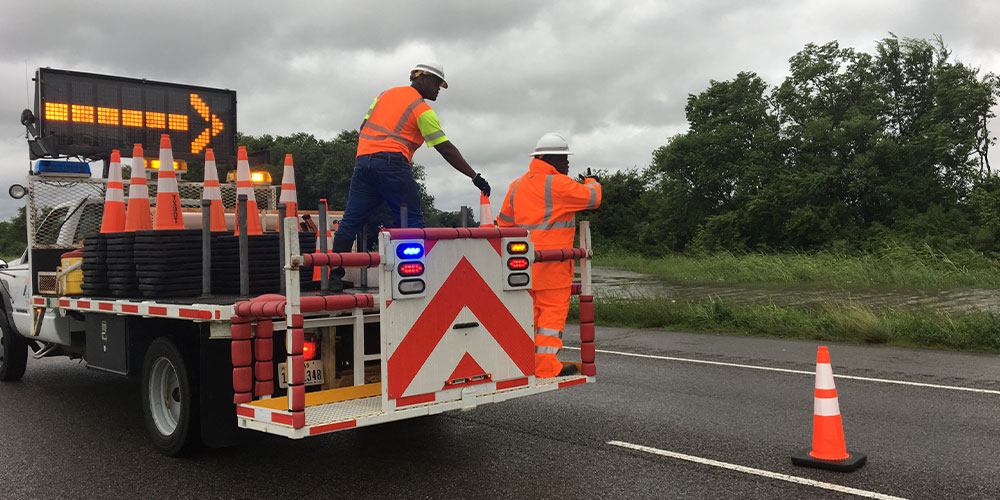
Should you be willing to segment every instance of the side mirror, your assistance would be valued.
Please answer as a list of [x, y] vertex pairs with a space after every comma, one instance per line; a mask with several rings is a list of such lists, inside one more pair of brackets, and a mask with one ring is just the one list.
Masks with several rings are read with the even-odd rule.
[[24, 197], [27, 193], [27, 189], [22, 185], [18, 184], [14, 184], [10, 186], [8, 193], [14, 199], [20, 199]]
[[8, 268], [8, 264], [7, 261], [1, 258], [0, 259], [0, 269], [4, 269]]

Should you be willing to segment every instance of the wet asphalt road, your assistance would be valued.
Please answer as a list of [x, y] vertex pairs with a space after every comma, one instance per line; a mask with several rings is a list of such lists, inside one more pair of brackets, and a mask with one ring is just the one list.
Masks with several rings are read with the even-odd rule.
[[[845, 474], [791, 466], [789, 456], [810, 444], [813, 378], [809, 375], [598, 353], [599, 382], [476, 409], [330, 434], [298, 441], [257, 434], [248, 444], [178, 459], [159, 456], [146, 440], [137, 382], [92, 370], [66, 359], [31, 360], [23, 382], [0, 384], [0, 498], [529, 498], [851, 498], [855, 496], [607, 445], [615, 440], [906, 498], [999, 498], [1000, 483], [1000, 357], [880, 347], [830, 345], [835, 374], [994, 390], [992, 394], [837, 378], [848, 448], [866, 453], [870, 462], [855, 473]], [[816, 342], [598, 328], [598, 349], [810, 371], [814, 370]]]

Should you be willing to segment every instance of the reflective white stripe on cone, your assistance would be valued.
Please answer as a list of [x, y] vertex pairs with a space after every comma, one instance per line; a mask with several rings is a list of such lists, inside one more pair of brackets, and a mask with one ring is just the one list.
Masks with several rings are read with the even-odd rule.
[[100, 233], [115, 233], [124, 231], [126, 226], [126, 211], [124, 193], [124, 189], [121, 172], [120, 155], [119, 150], [113, 150], [109, 164], [107, 186]]
[[838, 400], [828, 348], [820, 345], [817, 354], [814, 399], [813, 433], [812, 448], [795, 454], [791, 458], [793, 464], [845, 472], [850, 472], [864, 465], [867, 457], [863, 454], [847, 452]]
[[143, 149], [141, 143], [135, 143], [133, 149], [131, 164], [131, 172], [125, 231], [152, 230], [152, 221], [145, 168]]
[[[247, 226], [246, 230], [248, 235], [257, 235], [262, 234], [262, 228], [258, 209], [253, 187], [247, 152], [245, 147], [241, 146], [238, 150], [237, 173], [237, 196], [243, 194], [247, 195]], [[239, 227], [237, 212], [237, 221], [235, 234], [239, 235], [243, 229]]]
[[213, 148], [207, 148], [206, 152], [204, 172], [203, 195], [203, 200], [210, 200], [210, 231], [227, 231], [224, 209], [214, 153]]
[[283, 217], [298, 217], [297, 206], [297, 197], [292, 154], [286, 154], [284, 162], [283, 176], [281, 182], [281, 192], [279, 202], [286, 204], [286, 211]]
[[161, 134], [157, 188], [157, 197], [156, 212], [154, 230], [167, 230], [184, 229], [183, 218], [178, 190], [176, 175], [173, 166], [174, 161], [172, 152], [170, 139], [168, 134]]

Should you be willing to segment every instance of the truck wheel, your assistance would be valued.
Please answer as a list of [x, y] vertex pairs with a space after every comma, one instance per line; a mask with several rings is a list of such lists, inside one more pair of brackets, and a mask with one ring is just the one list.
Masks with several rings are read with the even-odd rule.
[[16, 381], [21, 379], [25, 372], [27, 362], [28, 346], [24, 338], [19, 335], [4, 319], [0, 319], [0, 354], [0, 380], [5, 381]]
[[163, 455], [174, 456], [191, 450], [199, 441], [196, 385], [189, 368], [176, 344], [165, 337], [160, 337], [152, 342], [146, 354], [143, 367], [142, 388], [142, 401], [146, 427], [155, 446]]

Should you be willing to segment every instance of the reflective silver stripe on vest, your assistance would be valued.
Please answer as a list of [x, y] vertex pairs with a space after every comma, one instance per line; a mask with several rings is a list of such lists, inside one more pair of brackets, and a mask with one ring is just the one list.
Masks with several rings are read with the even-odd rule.
[[513, 223], [514, 222], [514, 218], [507, 215], [501, 212], [498, 216], [499, 219], [504, 221], [507, 222]]
[[588, 204], [587, 209], [592, 209], [596, 207], [597, 199], [597, 188], [591, 183], [584, 185], [589, 188], [591, 192], [590, 199]]
[[558, 330], [547, 328], [540, 327], [536, 329], [536, 334], [546, 335], [548, 336], [557, 337], [561, 339], [563, 334], [562, 330]]
[[546, 346], [535, 346], [535, 354], [558, 354], [559, 350], [558, 348]]
[[395, 128], [395, 132], [398, 133], [402, 131], [406, 123], [409, 119], [412, 114], [414, 109], [420, 104], [424, 102], [424, 99], [422, 98], [418, 98], [409, 104], [402, 114]]
[[438, 138], [445, 136], [445, 134], [443, 130], [439, 130], [439, 131], [432, 133], [427, 136], [424, 137], [425, 142], [430, 142]]
[[502, 217], [504, 221], [513, 223], [515, 221], [514, 198], [516, 191], [518, 186], [521, 181], [521, 178], [518, 178], [515, 182], [513, 187], [510, 192], [508, 200], [511, 214], [508, 218], [501, 213], [499, 217]]
[[575, 228], [575, 220], [569, 220], [567, 221], [559, 221], [532, 225], [528, 224], [515, 224], [515, 226], [527, 229], [530, 231], [537, 230], [543, 230], [567, 228]]
[[[412, 155], [419, 148], [420, 144], [399, 135], [415, 109], [419, 104], [424, 102], [424, 98], [420, 97], [410, 103], [404, 110], [394, 130], [390, 130], [385, 127], [377, 124], [365, 122], [362, 126], [360, 137], [368, 140], [379, 141], [391, 139], [406, 145]], [[373, 135], [364, 133], [366, 128], [378, 132], [385, 134], [385, 136]], [[373, 115], [376, 110], [372, 109], [369, 114], [369, 116]], [[380, 102], [376, 102], [377, 107]]]
[[419, 145], [405, 138], [400, 136], [386, 135], [382, 135], [376, 136], [364, 133], [360, 133], [359, 137], [369, 140], [376, 141], [382, 141], [392, 139], [404, 144], [408, 147], [411, 153], [417, 149]]
[[549, 175], [546, 177], [545, 188], [545, 210], [544, 217], [542, 222], [545, 223], [550, 219], [553, 209], [552, 186], [554, 175]]

